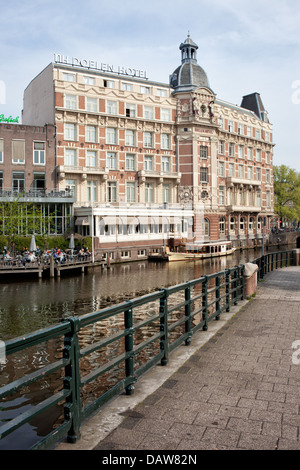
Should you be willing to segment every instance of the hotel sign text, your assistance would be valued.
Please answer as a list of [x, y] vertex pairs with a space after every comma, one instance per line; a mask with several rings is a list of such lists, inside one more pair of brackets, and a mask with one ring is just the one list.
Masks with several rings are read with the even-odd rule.
[[146, 70], [144, 71], [127, 67], [116, 66], [109, 64], [103, 63], [93, 60], [84, 59], [80, 59], [76, 57], [71, 57], [60, 54], [54, 54], [54, 62], [66, 65], [70, 65], [76, 67], [81, 67], [85, 68], [99, 71], [104, 72], [111, 73], [144, 79], [148, 79]]

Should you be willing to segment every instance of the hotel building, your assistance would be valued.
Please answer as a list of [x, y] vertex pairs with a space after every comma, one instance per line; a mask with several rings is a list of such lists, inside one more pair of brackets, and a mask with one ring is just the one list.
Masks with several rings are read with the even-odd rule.
[[272, 161], [273, 155], [272, 128], [258, 92], [244, 96], [240, 107], [218, 99], [211, 88], [206, 73], [197, 62], [197, 46], [189, 37], [180, 45], [181, 65], [171, 74], [169, 84], [150, 81], [144, 72], [59, 55], [29, 84], [24, 93], [22, 123], [37, 126], [51, 124], [56, 127], [56, 156], [55, 171], [59, 190], [70, 190], [74, 195], [75, 231], [85, 235], [92, 234], [96, 252], [109, 252], [114, 261], [147, 256], [148, 250], [165, 245], [171, 237], [198, 241], [219, 240], [234, 240], [237, 246], [254, 245], [262, 237], [263, 221], [266, 221], [265, 234], [270, 229], [273, 209]]

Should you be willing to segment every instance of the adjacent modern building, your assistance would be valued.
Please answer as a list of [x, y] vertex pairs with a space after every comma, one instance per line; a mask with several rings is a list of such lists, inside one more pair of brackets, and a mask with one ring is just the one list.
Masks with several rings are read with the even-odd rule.
[[25, 89], [22, 121], [25, 125], [38, 126], [53, 125], [56, 129], [56, 146], [55, 175], [58, 191], [71, 191], [74, 196], [75, 231], [83, 235], [92, 234], [96, 251], [108, 253], [116, 260], [145, 257], [150, 249], [155, 249], [167, 243], [170, 237], [199, 241], [234, 239], [238, 246], [255, 244], [262, 238], [263, 222], [267, 233], [271, 226], [273, 215], [273, 198], [272, 169], [273, 153], [272, 128], [258, 92], [242, 97], [241, 107], [220, 100], [211, 88], [206, 74], [197, 61], [197, 46], [189, 37], [180, 46], [182, 64], [171, 74], [169, 84], [150, 81], [145, 72], [56, 54], [54, 60]]

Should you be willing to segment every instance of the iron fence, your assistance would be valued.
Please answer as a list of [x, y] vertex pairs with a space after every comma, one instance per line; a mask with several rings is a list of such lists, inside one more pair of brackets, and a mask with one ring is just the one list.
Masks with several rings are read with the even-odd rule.
[[[159, 362], [163, 365], [167, 364], [169, 355], [173, 350], [184, 343], [188, 346], [197, 330], [207, 330], [212, 320], [218, 320], [224, 311], [228, 311], [244, 297], [244, 264], [188, 282], [151, 293], [96, 312], [78, 317], [69, 317], [57, 325], [5, 342], [6, 358], [19, 353], [23, 354], [34, 346], [56, 340], [61, 344], [59, 358], [46, 365], [0, 387], [0, 399], [4, 399], [54, 374], [58, 376], [59, 384], [51, 394], [26, 411], [2, 424], [0, 428], [0, 440], [40, 415], [58, 406], [62, 407], [62, 416], [51, 431], [30, 448], [35, 449], [45, 449], [51, 447], [60, 440], [67, 437], [68, 442], [76, 442], [80, 437], [81, 423], [97, 409], [124, 391], [129, 395], [134, 393], [135, 384], [139, 377]], [[259, 266], [258, 279], [261, 280], [268, 271], [293, 264], [293, 251], [268, 254], [253, 261]]]

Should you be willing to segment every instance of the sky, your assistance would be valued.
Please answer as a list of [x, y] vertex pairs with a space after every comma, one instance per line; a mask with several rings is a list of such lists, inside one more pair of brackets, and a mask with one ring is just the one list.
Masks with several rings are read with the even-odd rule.
[[0, 0], [1, 22], [0, 47], [0, 114], [21, 118], [24, 90], [33, 78], [54, 60], [54, 53], [147, 71], [148, 80], [169, 83], [169, 76], [181, 63], [181, 53], [178, 46], [189, 36], [198, 45], [197, 60], [206, 72], [212, 89], [221, 100], [240, 105], [243, 96], [255, 92], [259, 92], [273, 127], [274, 153], [274, 165], [287, 165], [300, 173], [300, 0], [190, 0], [186, 3], [182, 0], [87, 0], [83, 1], [73, 0], [15, 0], [11, 2]]

